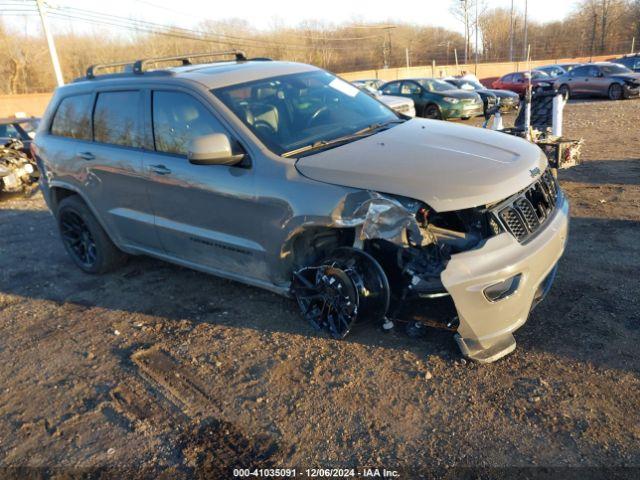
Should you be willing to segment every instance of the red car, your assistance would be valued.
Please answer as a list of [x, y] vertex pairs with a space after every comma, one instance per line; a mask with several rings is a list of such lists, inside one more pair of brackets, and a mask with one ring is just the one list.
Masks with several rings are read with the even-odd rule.
[[[497, 89], [510, 90], [522, 96], [525, 94], [528, 83], [528, 78], [525, 76], [530, 72], [514, 72], [503, 76], [492, 83], [492, 88]], [[553, 79], [547, 74], [541, 71], [533, 70], [531, 73], [531, 83], [534, 91], [551, 87], [553, 83]]]

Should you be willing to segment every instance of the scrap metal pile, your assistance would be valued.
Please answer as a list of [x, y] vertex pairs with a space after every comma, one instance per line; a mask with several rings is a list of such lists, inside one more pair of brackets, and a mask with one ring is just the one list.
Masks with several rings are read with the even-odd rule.
[[28, 155], [23, 152], [23, 144], [20, 140], [12, 139], [0, 148], [0, 192], [17, 193], [28, 193], [37, 185], [38, 177], [38, 171], [36, 165]]

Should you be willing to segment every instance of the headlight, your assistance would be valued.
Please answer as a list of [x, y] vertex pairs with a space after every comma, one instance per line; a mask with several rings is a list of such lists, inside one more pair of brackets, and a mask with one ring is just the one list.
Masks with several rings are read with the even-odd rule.
[[459, 103], [460, 100], [457, 98], [449, 97], [445, 97], [442, 99], [446, 102], [450, 103], [455, 104]]

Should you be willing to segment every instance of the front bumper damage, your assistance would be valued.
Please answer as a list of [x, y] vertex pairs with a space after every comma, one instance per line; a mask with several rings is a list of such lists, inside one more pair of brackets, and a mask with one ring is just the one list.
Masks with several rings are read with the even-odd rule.
[[[554, 277], [556, 265], [565, 248], [568, 232], [569, 207], [566, 199], [562, 196], [553, 216], [538, 234], [525, 244], [521, 244], [510, 234], [504, 233], [488, 239], [481, 248], [453, 255], [441, 275], [442, 283], [453, 299], [459, 318], [459, 326], [455, 338], [460, 349], [467, 358], [483, 363], [492, 362], [506, 355], [515, 349], [516, 343], [512, 333], [525, 323], [531, 310], [539, 302], [549, 289]], [[507, 297], [495, 302], [488, 301], [484, 293], [485, 288], [508, 279], [521, 274], [518, 288]]]
[[303, 314], [312, 324], [338, 338], [343, 338], [360, 319], [404, 324], [408, 332], [419, 331], [425, 325], [453, 330], [462, 355], [481, 363], [492, 362], [510, 353], [516, 346], [513, 332], [525, 323], [530, 312], [549, 290], [554, 278], [556, 265], [564, 250], [568, 232], [568, 202], [547, 170], [534, 183], [515, 195], [493, 205], [439, 214], [420, 201], [363, 191], [346, 196], [331, 214], [331, 227], [353, 231], [353, 236], [342, 244], [340, 235], [331, 242], [311, 240], [304, 245], [329, 245], [324, 251], [329, 255], [316, 255], [313, 261], [304, 263], [293, 273], [292, 292], [297, 299]]

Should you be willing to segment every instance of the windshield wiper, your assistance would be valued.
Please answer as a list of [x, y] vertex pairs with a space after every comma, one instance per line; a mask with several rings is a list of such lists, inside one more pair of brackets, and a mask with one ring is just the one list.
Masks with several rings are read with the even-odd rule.
[[385, 129], [392, 124], [405, 122], [407, 120], [400, 119], [396, 119], [380, 123], [375, 123], [352, 134], [340, 137], [330, 140], [320, 140], [308, 145], [286, 152], [281, 155], [284, 157], [289, 157], [318, 150], [335, 147], [352, 141], [372, 135], [382, 129]]

